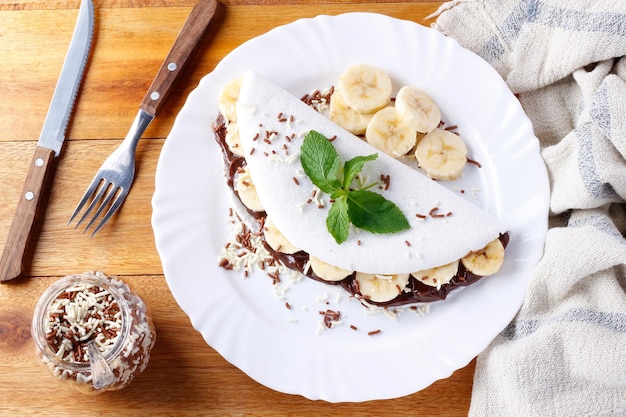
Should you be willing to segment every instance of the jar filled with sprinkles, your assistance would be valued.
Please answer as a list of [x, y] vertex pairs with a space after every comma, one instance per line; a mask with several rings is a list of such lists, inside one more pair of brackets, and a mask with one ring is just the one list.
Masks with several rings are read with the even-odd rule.
[[115, 277], [108, 277], [101, 272], [88, 272], [81, 274], [68, 276], [56, 282], [45, 291], [35, 309], [31, 331], [34, 339], [37, 359], [57, 378], [69, 384], [82, 393], [96, 393], [122, 389], [147, 367], [151, 350], [155, 342], [155, 330], [144, 303], [125, 283]]

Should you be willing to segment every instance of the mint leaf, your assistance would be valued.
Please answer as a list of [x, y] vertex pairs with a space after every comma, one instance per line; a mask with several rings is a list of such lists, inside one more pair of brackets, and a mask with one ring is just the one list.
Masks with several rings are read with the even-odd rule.
[[358, 156], [351, 159], [345, 162], [344, 167], [344, 172], [343, 187], [345, 190], [349, 190], [351, 184], [358, 173], [360, 173], [363, 168], [365, 162], [370, 161], [377, 159], [378, 154], [372, 154], [368, 156]]
[[408, 221], [400, 209], [392, 202], [386, 199], [381, 195], [368, 190], [377, 184], [377, 182], [354, 191], [350, 189], [353, 181], [363, 168], [365, 162], [376, 160], [379, 154], [373, 154], [366, 156], [357, 156], [345, 162], [342, 171], [340, 167], [340, 158], [333, 145], [328, 139], [318, 132], [311, 130], [305, 137], [301, 147], [300, 159], [304, 172], [321, 191], [330, 195], [331, 201], [331, 206], [326, 219], [326, 225], [328, 230], [338, 244], [345, 242], [349, 234], [350, 223], [359, 228], [374, 233], [393, 233], [410, 228]]
[[349, 232], [349, 228], [350, 220], [348, 214], [348, 206], [345, 194], [333, 202], [329, 211], [326, 221], [327, 228], [337, 243], [340, 244], [347, 240]]
[[347, 198], [348, 214], [351, 221], [355, 226], [373, 233], [393, 233], [410, 228], [408, 221], [400, 209], [392, 202], [386, 199], [382, 195], [366, 190], [356, 190], [348, 193]]
[[340, 160], [338, 155], [331, 142], [321, 134], [312, 130], [305, 137], [301, 147], [301, 152], [300, 159], [304, 172], [319, 189], [326, 193], [331, 194], [336, 190], [341, 188], [341, 184], [339, 177]]

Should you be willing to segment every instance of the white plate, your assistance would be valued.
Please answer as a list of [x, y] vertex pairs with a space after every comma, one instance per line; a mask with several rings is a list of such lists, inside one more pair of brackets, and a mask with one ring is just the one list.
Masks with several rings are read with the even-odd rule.
[[[369, 13], [352, 13], [333, 17], [325, 16], [301, 20], [275, 29], [238, 47], [222, 60], [188, 97], [164, 146], [157, 169], [152, 223], [166, 279], [176, 300], [211, 347], [253, 379], [275, 390], [328, 401], [361, 401], [399, 397], [416, 392], [471, 362], [510, 321], [521, 305], [533, 268], [541, 257], [547, 226], [549, 192], [547, 176], [529, 120], [498, 74], [487, 63], [438, 32], [415, 23]], [[437, 100], [448, 123], [457, 124], [470, 149], [470, 155], [482, 163], [482, 168], [470, 169], [459, 185], [469, 191], [462, 195], [496, 214], [509, 224], [511, 238], [502, 272], [452, 294], [444, 301], [430, 304], [428, 315], [405, 310], [395, 319], [386, 314], [368, 315], [356, 300], [348, 300], [338, 288], [306, 279], [294, 284], [283, 280], [276, 289], [265, 274], [257, 271], [249, 277], [217, 267], [219, 252], [232, 234], [227, 218], [230, 199], [223, 177], [220, 152], [210, 126], [218, 113], [217, 98], [221, 86], [250, 67], [298, 96], [333, 85], [344, 68], [355, 63], [368, 63], [386, 69], [397, 88], [408, 83], [425, 89]], [[329, 308], [342, 311], [342, 324], [320, 332], [318, 328], [322, 318], [318, 311]], [[277, 298], [275, 289], [284, 293], [284, 298]], [[380, 329], [374, 337], [367, 332]]]

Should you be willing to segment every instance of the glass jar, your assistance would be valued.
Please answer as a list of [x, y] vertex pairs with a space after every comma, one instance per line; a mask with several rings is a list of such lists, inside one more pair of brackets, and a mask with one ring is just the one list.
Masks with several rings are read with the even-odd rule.
[[[152, 321], [146, 313], [146, 307], [143, 301], [131, 291], [128, 285], [116, 278], [107, 276], [101, 272], [87, 272], [82, 274], [67, 276], [52, 284], [43, 294], [35, 308], [31, 331], [34, 339], [37, 359], [57, 378], [69, 384], [81, 392], [90, 393], [119, 390], [128, 385], [136, 375], [144, 371], [149, 361], [150, 352], [155, 342], [156, 335]], [[103, 387], [94, 388], [87, 344], [93, 341], [113, 375], [112, 381]]]

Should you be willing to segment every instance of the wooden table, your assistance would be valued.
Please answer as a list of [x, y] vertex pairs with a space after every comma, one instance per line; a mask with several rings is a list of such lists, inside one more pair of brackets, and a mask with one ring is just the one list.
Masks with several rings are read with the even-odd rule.
[[[357, 11], [378, 12], [428, 25], [426, 18], [442, 1], [384, 2], [249, 0], [224, 0], [222, 21], [215, 28], [213, 38], [201, 45], [161, 114], [154, 120], [138, 147], [138, 172], [133, 189], [120, 213], [95, 238], [66, 226], [67, 219], [99, 165], [123, 138], [150, 83], [193, 5], [195, 0], [96, 0], [96, 28], [94, 49], [61, 157], [27, 279], [0, 285], [0, 414], [14, 416], [37, 414], [52, 415], [286, 415], [437, 415], [456, 416], [468, 414], [475, 362], [422, 391], [403, 398], [373, 402], [333, 404], [275, 392], [259, 384], [227, 362], [201, 339], [173, 298], [165, 281], [150, 223], [155, 170], [160, 150], [184, 101], [199, 80], [236, 46], [275, 27], [301, 17]], [[157, 342], [148, 368], [129, 387], [119, 392], [88, 397], [58, 383], [35, 361], [30, 326], [35, 303], [49, 285], [63, 275], [98, 269], [123, 278], [147, 302], [157, 330]], [[26, 173], [71, 36], [80, 0], [0, 0], [0, 251], [4, 244]]]

